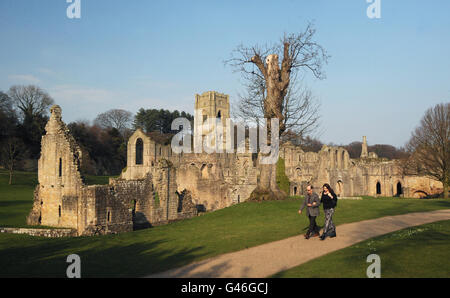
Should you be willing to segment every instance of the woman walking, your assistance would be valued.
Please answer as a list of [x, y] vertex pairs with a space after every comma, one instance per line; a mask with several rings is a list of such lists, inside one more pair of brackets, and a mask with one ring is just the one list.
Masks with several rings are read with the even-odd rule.
[[333, 215], [337, 204], [337, 196], [332, 189], [329, 184], [323, 184], [323, 190], [321, 198], [321, 202], [323, 205], [325, 216], [325, 221], [323, 230], [323, 234], [320, 237], [321, 240], [325, 240], [328, 235], [330, 238], [336, 237], [336, 229], [332, 220]]

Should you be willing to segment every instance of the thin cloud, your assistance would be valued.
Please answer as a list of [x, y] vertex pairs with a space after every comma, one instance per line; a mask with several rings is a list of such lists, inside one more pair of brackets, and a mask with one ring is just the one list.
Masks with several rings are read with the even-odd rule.
[[37, 71], [45, 75], [55, 75], [56, 73], [56, 72], [50, 69], [46, 68], [39, 68]]
[[10, 75], [8, 76], [9, 80], [18, 83], [24, 83], [33, 84], [37, 84], [41, 82], [40, 79], [32, 75], [28, 75], [26, 74], [24, 75], [18, 74], [14, 75]]

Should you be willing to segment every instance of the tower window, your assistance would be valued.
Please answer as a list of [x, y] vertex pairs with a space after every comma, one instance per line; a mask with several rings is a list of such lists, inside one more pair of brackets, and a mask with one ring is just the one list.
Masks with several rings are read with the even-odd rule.
[[142, 165], [143, 163], [143, 142], [141, 138], [138, 138], [136, 142], [136, 165]]
[[62, 175], [62, 158], [59, 158], [59, 177], [63, 176]]

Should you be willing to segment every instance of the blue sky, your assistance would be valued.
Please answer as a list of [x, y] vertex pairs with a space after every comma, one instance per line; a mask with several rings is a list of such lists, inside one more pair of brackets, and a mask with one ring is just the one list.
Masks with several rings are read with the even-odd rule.
[[238, 44], [251, 45], [275, 42], [285, 33], [300, 32], [309, 21], [314, 21], [317, 30], [316, 39], [332, 56], [325, 68], [327, 77], [324, 81], [307, 77], [308, 84], [322, 105], [322, 120], [320, 138], [323, 142], [341, 144], [361, 140], [365, 134], [370, 144], [404, 145], [426, 109], [438, 103], [450, 101], [450, 1], [381, 0], [381, 19], [369, 19], [366, 14], [367, 0], [261, 1], [207, 1], [81, 0], [81, 19], [70, 19], [66, 17], [67, 0], [0, 0], [0, 90], [7, 91], [13, 84], [36, 84], [48, 91], [63, 110], [63, 121], [68, 122], [82, 119], [93, 120], [97, 114], [113, 108], [122, 108], [135, 112], [140, 108], [159, 108], [184, 110], [193, 114], [194, 94], [210, 90], [230, 94], [232, 100], [236, 100], [241, 87], [239, 75], [223, 63]]

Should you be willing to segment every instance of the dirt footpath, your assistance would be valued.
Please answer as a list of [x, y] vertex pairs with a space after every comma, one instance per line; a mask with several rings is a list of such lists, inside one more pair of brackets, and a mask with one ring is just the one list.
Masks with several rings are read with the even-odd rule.
[[411, 213], [403, 215], [392, 216], [341, 225], [336, 228], [337, 238], [328, 238], [323, 242], [317, 237], [307, 240], [301, 235], [265, 244], [239, 251], [221, 255], [182, 267], [151, 275], [146, 277], [209, 278], [217, 277], [236, 278], [256, 278], [267, 277], [279, 272], [299, 265], [318, 257], [349, 246], [367, 239], [413, 226], [444, 220], [450, 220], [450, 209], [429, 212]]

